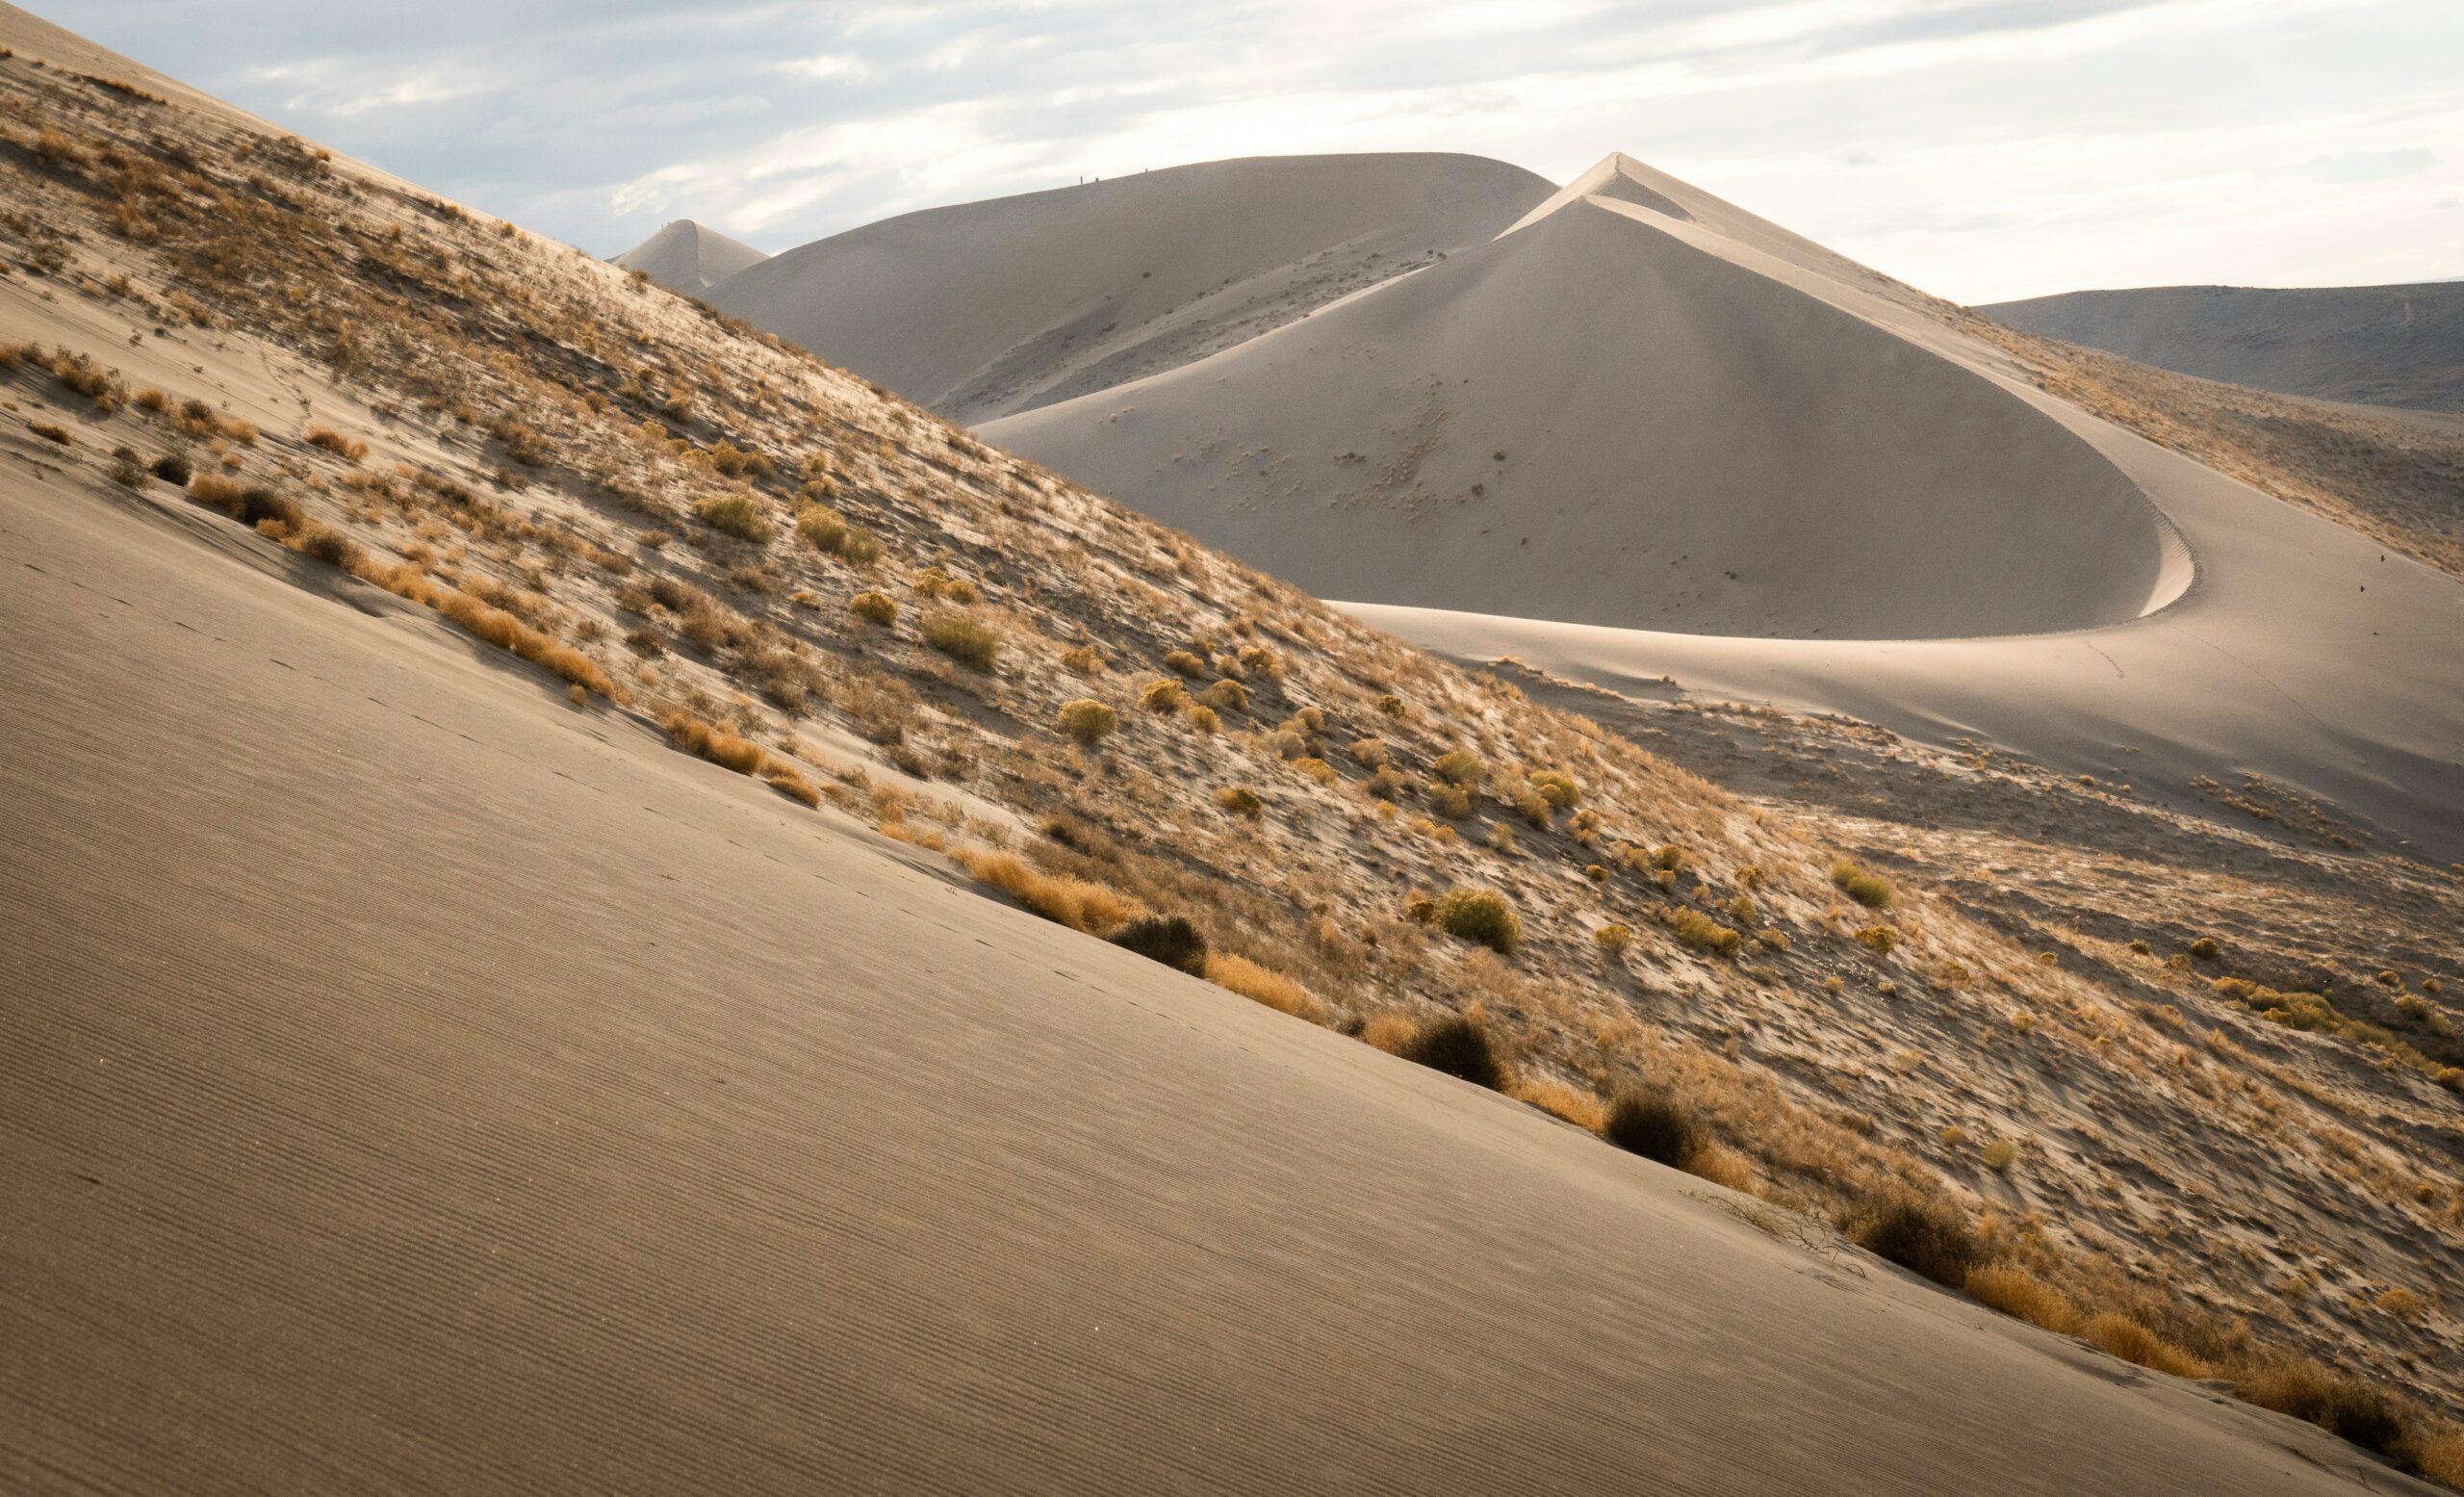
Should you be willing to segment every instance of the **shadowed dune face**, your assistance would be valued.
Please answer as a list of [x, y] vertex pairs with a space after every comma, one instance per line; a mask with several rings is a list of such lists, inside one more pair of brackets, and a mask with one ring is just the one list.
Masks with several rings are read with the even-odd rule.
[[986, 426], [986, 436], [1324, 594], [1528, 617], [1715, 634], [1898, 638], [2039, 632], [2116, 623], [2147, 611], [2167, 577], [2165, 522], [2130, 483], [2087, 445], [1991, 381], [1864, 319], [1663, 231], [1661, 215], [1620, 197], [1576, 196], [1500, 240], [1196, 365]]
[[767, 254], [685, 219], [670, 223], [634, 248], [615, 257], [613, 263], [628, 270], [638, 270], [659, 284], [691, 296], [701, 296], [721, 281], [768, 259]]
[[1485, 242], [1551, 194], [1551, 183], [1522, 168], [1467, 155], [1332, 156], [1223, 161], [902, 216], [786, 251], [711, 291], [710, 301], [953, 419], [971, 424], [1109, 386], [1205, 356], [1451, 250]]

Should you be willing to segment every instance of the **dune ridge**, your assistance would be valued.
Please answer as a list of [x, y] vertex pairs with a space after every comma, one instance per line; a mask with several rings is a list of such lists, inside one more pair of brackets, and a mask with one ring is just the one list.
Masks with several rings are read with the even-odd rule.
[[692, 296], [703, 296], [722, 280], [771, 258], [765, 253], [688, 219], [672, 221], [636, 246], [613, 258], [613, 263], [628, 270], [638, 271], [664, 287]]
[[1231, 160], [1163, 169], [1062, 189], [903, 215], [789, 250], [710, 291], [709, 299], [724, 310], [818, 351], [933, 410], [970, 425], [1182, 364], [1495, 234], [1552, 191], [1545, 179], [1506, 164], [1455, 154], [1398, 154]]

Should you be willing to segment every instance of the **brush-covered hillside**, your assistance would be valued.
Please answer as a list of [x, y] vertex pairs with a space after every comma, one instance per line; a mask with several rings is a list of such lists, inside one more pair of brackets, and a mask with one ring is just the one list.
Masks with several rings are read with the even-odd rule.
[[[2408, 864], [2365, 886], [2317, 953], [2335, 971], [2401, 937], [2405, 958], [2358, 992], [2164, 918], [2109, 885], [2038, 887], [2030, 924], [1968, 890], [1998, 875], [1912, 835], [1880, 858], [1836, 835], [1835, 806], [1723, 785], [1499, 675], [1447, 664], [705, 305], [343, 159], [10, 10], [0, 57], [0, 962], [17, 997], [0, 1092], [13, 1224], [0, 1232], [0, 1469], [26, 1487], [609, 1489], [637, 1484], [1296, 1490], [1615, 1486], [1649, 1466], [1691, 1490], [1951, 1491], [2058, 1477], [2075, 1491], [2307, 1489], [2464, 1473], [2451, 1264], [2464, 1241], [2454, 877]], [[1950, 797], [2026, 805], [1989, 757], [1923, 762]]]

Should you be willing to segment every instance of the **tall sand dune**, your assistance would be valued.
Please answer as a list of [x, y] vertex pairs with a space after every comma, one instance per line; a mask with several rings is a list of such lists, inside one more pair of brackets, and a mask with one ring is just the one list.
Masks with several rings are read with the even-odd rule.
[[1462, 155], [1402, 153], [1219, 161], [892, 218], [785, 252], [712, 290], [710, 301], [940, 413], [971, 424], [1173, 367], [1275, 327], [1326, 302], [1493, 236], [1551, 193], [1545, 179], [1502, 163]]
[[615, 257], [613, 263], [629, 270], [638, 270], [659, 284], [690, 296], [702, 297], [720, 281], [769, 259], [764, 252], [685, 219], [667, 224], [643, 243]]
[[2177, 373], [2323, 400], [2464, 413], [2464, 281], [2406, 285], [2296, 289], [2188, 286], [2080, 292], [1981, 306], [1979, 311], [2015, 328], [2087, 346]]
[[1916, 343], [1717, 251], [1716, 229], [1612, 193], [1570, 195], [1497, 241], [1196, 364], [984, 426], [983, 435], [1326, 595], [1540, 618], [1722, 634], [1912, 637], [2040, 632], [2119, 622], [2150, 609], [2169, 581], [2169, 535], [2161, 515], [2092, 448], [2009, 392]]

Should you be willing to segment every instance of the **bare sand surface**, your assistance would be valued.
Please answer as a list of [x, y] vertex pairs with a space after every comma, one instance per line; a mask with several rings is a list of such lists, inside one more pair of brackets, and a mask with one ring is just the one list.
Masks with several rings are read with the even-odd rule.
[[983, 426], [982, 434], [1324, 595], [1607, 625], [1725, 634], [1918, 637], [2041, 631], [2124, 621], [2159, 602], [2169, 577], [2163, 518], [2090, 446], [2005, 389], [1895, 331], [1772, 275], [1735, 242], [1606, 194], [1569, 198], [1501, 239], [1197, 364]]
[[2016, 328], [2087, 346], [2183, 374], [2335, 401], [2464, 413], [2464, 281], [2406, 285], [2280, 289], [2212, 286], [2182, 286], [2077, 292], [1982, 306], [1976, 310]]
[[891, 218], [787, 251], [710, 291], [707, 299], [942, 414], [972, 424], [1174, 367], [1294, 320], [1320, 305], [1491, 238], [1553, 191], [1547, 180], [1508, 164], [1464, 155], [1427, 153], [1270, 158], [1205, 163]]
[[719, 282], [768, 258], [764, 252], [685, 219], [667, 224], [649, 239], [614, 258], [613, 263], [628, 270], [638, 270], [662, 286], [699, 297]]
[[680, 754], [406, 606], [176, 501], [97, 496], [18, 444], [0, 488], [0, 952], [12, 1036], [0, 1067], [0, 1487], [28, 1491], [455, 1490], [1430, 1491], [2272, 1493], [2420, 1489], [2318, 1432], [2010, 1322], [1531, 1112], [979, 897], [895, 845]]

